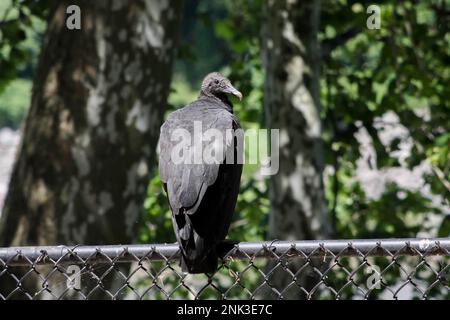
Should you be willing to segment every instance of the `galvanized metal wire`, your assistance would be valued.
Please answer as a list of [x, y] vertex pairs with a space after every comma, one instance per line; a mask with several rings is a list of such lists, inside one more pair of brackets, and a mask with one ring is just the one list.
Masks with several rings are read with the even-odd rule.
[[216, 273], [193, 275], [182, 272], [179, 266], [180, 251], [177, 244], [121, 245], [105, 246], [76, 246], [18, 247], [0, 248], [0, 299], [450, 299], [450, 238], [434, 239], [389, 239], [355, 240], [291, 241], [272, 241], [235, 244], [222, 258]]

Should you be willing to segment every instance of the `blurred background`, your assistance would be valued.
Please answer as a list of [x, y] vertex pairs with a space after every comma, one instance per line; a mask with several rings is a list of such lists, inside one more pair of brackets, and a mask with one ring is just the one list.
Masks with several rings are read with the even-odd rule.
[[[450, 233], [450, 55], [450, 0], [375, 1], [381, 10], [380, 29], [368, 29], [366, 8], [373, 2], [347, 0], [312, 2], [247, 0], [209, 1], [94, 1], [56, 1], [7, 0], [0, 2], [0, 209], [0, 246], [66, 244], [162, 243], [175, 241], [166, 199], [157, 172], [156, 147], [160, 126], [167, 113], [196, 99], [202, 78], [211, 71], [222, 71], [245, 96], [242, 102], [234, 101], [234, 109], [244, 128], [279, 128], [281, 133], [280, 172], [272, 177], [262, 177], [257, 166], [245, 166], [237, 207], [228, 238], [239, 241], [256, 241], [268, 239], [373, 238], [400, 237], [447, 237]], [[70, 30], [65, 27], [69, 3], [81, 7], [81, 30]]]

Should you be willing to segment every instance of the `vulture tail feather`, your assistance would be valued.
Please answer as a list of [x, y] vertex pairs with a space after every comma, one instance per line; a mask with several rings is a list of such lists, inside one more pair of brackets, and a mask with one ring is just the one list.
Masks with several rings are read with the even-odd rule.
[[218, 261], [218, 257], [215, 251], [210, 251], [208, 254], [200, 259], [191, 260], [183, 255], [182, 255], [180, 264], [183, 272], [193, 273], [191, 274], [207, 273], [211, 274], [215, 272], [217, 268]]

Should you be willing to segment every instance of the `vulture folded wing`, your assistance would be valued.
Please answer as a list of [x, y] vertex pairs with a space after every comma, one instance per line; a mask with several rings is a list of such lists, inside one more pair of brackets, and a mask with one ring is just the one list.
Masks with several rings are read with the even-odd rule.
[[[173, 213], [178, 214], [182, 207], [190, 215], [195, 212], [203, 197], [208, 187], [212, 185], [216, 180], [220, 166], [224, 161], [227, 151], [231, 144], [228, 140], [231, 132], [226, 132], [236, 127], [236, 121], [233, 115], [225, 110], [218, 112], [216, 108], [213, 112], [208, 112], [203, 109], [195, 108], [195, 105], [189, 105], [185, 110], [181, 109], [171, 115], [161, 128], [160, 143], [159, 169], [162, 182], [166, 184], [167, 191], [170, 204]], [[184, 152], [191, 155], [191, 163], [182, 162], [178, 163], [173, 159], [172, 154], [173, 150], [180, 150], [180, 147], [176, 148], [180, 141], [179, 139], [173, 139], [173, 134], [176, 129], [184, 129], [190, 134], [192, 141], [185, 145]], [[201, 121], [203, 134], [209, 129], [214, 129], [214, 133], [220, 133], [220, 140], [219, 136], [209, 137], [212, 139], [203, 139], [202, 144], [200, 163], [197, 163], [192, 155], [196, 140], [205, 136], [198, 137], [194, 136], [194, 121]], [[210, 154], [216, 156], [206, 163], [203, 154]]]

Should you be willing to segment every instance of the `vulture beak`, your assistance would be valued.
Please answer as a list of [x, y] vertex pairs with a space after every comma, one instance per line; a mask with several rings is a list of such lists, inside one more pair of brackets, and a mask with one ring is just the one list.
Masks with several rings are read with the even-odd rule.
[[242, 97], [242, 93], [240, 92], [230, 84], [224, 91], [225, 93], [234, 95], [235, 96], [241, 101], [243, 96]]

